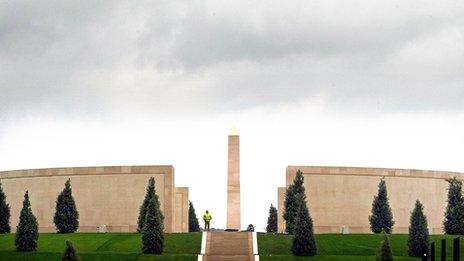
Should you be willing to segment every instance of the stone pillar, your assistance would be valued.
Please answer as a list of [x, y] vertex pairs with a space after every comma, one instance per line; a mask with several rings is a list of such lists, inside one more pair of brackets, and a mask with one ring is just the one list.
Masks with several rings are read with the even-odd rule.
[[285, 231], [285, 221], [283, 217], [285, 207], [284, 205], [286, 190], [288, 188], [284, 187], [278, 187], [278, 202], [277, 206], [278, 214], [278, 233], [284, 233]]
[[241, 226], [240, 203], [240, 157], [239, 152], [240, 148], [239, 141], [239, 135], [228, 135], [228, 183], [227, 218], [227, 229], [240, 230]]

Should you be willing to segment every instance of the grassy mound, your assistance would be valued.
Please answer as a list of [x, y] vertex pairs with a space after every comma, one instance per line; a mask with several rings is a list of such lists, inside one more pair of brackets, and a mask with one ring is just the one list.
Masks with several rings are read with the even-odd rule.
[[[335, 234], [317, 234], [316, 239], [318, 250], [318, 256], [311, 258], [302, 258], [294, 257], [291, 252], [292, 236], [280, 234], [272, 234], [258, 233], [258, 243], [260, 258], [262, 260], [301, 260], [305, 259], [318, 260], [375, 260], [375, 256], [382, 240], [382, 235], [374, 234], [351, 234], [347, 235]], [[390, 240], [395, 260], [419, 260], [408, 256], [407, 241], [408, 235], [402, 234], [392, 234]], [[436, 255], [438, 261], [440, 250], [440, 240], [444, 237], [447, 241], [447, 254], [450, 259], [452, 256], [452, 240], [455, 236], [435, 235], [431, 237], [431, 242], [436, 242]], [[461, 251], [464, 252], [464, 244], [461, 244]]]
[[14, 245], [14, 234], [0, 235], [0, 260], [60, 260], [61, 256], [64, 251], [66, 240], [71, 240], [82, 260], [182, 260], [196, 260], [200, 251], [201, 243], [201, 233], [181, 233], [165, 234], [165, 249], [163, 255], [159, 256], [141, 254], [141, 235], [136, 233], [82, 233], [64, 234], [46, 233], [39, 236], [38, 248], [37, 252], [25, 253], [16, 252]]

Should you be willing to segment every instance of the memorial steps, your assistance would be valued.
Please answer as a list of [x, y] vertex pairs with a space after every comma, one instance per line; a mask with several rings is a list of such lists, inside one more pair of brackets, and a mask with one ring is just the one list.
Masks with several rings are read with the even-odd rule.
[[208, 232], [207, 235], [206, 248], [206, 252], [204, 256], [203, 255], [203, 260], [211, 261], [222, 260], [254, 260], [253, 252], [252, 233], [250, 232]]

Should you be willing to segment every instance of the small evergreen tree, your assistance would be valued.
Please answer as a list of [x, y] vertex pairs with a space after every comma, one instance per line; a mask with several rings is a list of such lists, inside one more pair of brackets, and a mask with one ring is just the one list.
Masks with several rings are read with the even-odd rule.
[[146, 212], [146, 216], [144, 224], [142, 231], [142, 252], [146, 254], [162, 254], [164, 246], [163, 220], [164, 218], [161, 212], [159, 202], [157, 197], [153, 197], [148, 203]]
[[297, 200], [299, 201], [297, 213], [295, 221], [294, 236], [293, 238], [292, 249], [293, 254], [299, 256], [315, 256], [317, 253], [317, 249], [313, 229], [313, 222], [310, 216], [307, 206], [304, 194], [299, 193]]
[[189, 232], [199, 232], [200, 230], [199, 222], [196, 215], [195, 209], [192, 202], [190, 200], [189, 203]]
[[78, 228], [79, 224], [78, 220], [79, 216], [74, 199], [72, 195], [72, 191], [71, 186], [70, 179], [68, 179], [65, 184], [65, 188], [63, 190], [58, 196], [56, 202], [56, 208], [54, 218], [54, 223], [56, 227], [58, 233], [69, 233], [76, 232]]
[[464, 233], [464, 200], [462, 192], [462, 181], [457, 179], [453, 177], [453, 178], [447, 180], [449, 184], [448, 193], [447, 206], [445, 214], [444, 225], [444, 231], [446, 234], [463, 235]]
[[39, 237], [38, 230], [38, 225], [37, 220], [33, 213], [32, 214], [31, 205], [29, 199], [28, 191], [26, 191], [24, 198], [23, 205], [22, 209], [20, 213], [19, 222], [16, 232], [15, 245], [17, 251], [35, 251], [37, 247], [38, 235]]
[[410, 222], [408, 242], [408, 255], [415, 257], [422, 257], [423, 255], [428, 253], [429, 239], [427, 220], [423, 212], [423, 205], [417, 200], [413, 211], [411, 215]]
[[294, 233], [295, 221], [296, 216], [298, 208], [298, 200], [299, 194], [304, 194], [304, 180], [303, 173], [299, 170], [298, 170], [294, 179], [293, 184], [290, 185], [286, 191], [284, 206], [285, 208], [283, 216], [286, 222], [286, 229], [287, 233], [292, 234]]
[[155, 181], [153, 177], [151, 177], [148, 182], [148, 185], [146, 191], [146, 195], [142, 204], [140, 207], [139, 215], [138, 220], [138, 231], [141, 232], [143, 228], [145, 221], [148, 203], [154, 197], [155, 193]]
[[296, 201], [296, 196], [294, 192], [293, 185], [292, 183], [286, 190], [284, 204], [284, 212], [283, 217], [285, 221], [285, 231], [290, 234], [293, 234], [295, 217], [296, 215], [296, 209], [297, 205]]
[[370, 223], [372, 232], [376, 233], [380, 233], [383, 231], [389, 234], [392, 232], [392, 228], [394, 224], [392, 212], [388, 201], [387, 190], [386, 184], [384, 178], [382, 178], [378, 186], [378, 195], [374, 197], [372, 205], [371, 217], [370, 215], [369, 218]]
[[277, 232], [277, 209], [271, 204], [269, 211], [269, 218], [268, 216], [266, 231], [269, 233], [273, 233]]
[[0, 234], [9, 233], [11, 229], [9, 221], [10, 219], [10, 207], [6, 200], [6, 196], [3, 190], [1, 182], [0, 183]]
[[77, 254], [75, 249], [71, 241], [67, 240], [66, 241], [66, 246], [65, 251], [61, 259], [63, 261], [79, 261], [80, 259]]
[[384, 233], [382, 242], [377, 255], [376, 260], [377, 261], [391, 261], [393, 260], [393, 256], [392, 251], [390, 244], [389, 239], [386, 233]]

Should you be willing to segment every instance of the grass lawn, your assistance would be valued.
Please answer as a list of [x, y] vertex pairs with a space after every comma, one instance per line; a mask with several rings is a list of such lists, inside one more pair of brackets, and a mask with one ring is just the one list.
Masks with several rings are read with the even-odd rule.
[[[313, 260], [375, 260], [376, 253], [382, 239], [382, 235], [366, 234], [351, 234], [347, 235], [335, 234], [319, 234], [315, 236], [318, 249], [318, 256], [310, 259]], [[291, 252], [292, 235], [272, 234], [258, 233], [258, 247], [261, 260], [301, 260], [306, 259], [294, 257]], [[420, 259], [408, 257], [407, 241], [408, 235], [402, 234], [395, 234], [390, 236], [390, 240], [395, 260], [420, 260]], [[439, 260], [440, 248], [440, 240], [445, 237], [447, 241], [447, 252], [449, 260], [452, 260], [452, 240], [456, 236], [433, 235], [430, 242], [435, 241], [436, 247], [437, 260]], [[461, 244], [461, 252], [464, 253], [464, 244]]]
[[201, 233], [179, 233], [165, 234], [165, 247], [163, 255], [147, 255], [141, 254], [141, 236], [137, 233], [81, 233], [65, 234], [46, 233], [40, 234], [37, 251], [29, 253], [15, 252], [14, 241], [15, 234], [0, 235], [0, 260], [60, 260], [62, 253], [64, 252], [66, 240], [71, 240], [77, 250], [79, 255], [83, 261], [90, 260], [197, 260], [201, 245]]
[[[65, 247], [65, 241], [68, 239], [72, 241], [83, 261], [92, 260], [191, 260], [196, 260], [200, 251], [201, 239], [201, 233], [181, 233], [165, 234], [165, 250], [163, 255], [147, 255], [141, 254], [141, 241], [140, 234], [134, 233], [84, 233], [64, 234], [47, 233], [39, 235], [39, 247], [37, 251], [28, 253], [15, 252], [14, 243], [14, 234], [0, 235], [0, 260], [60, 260]], [[376, 253], [382, 239], [382, 235], [364, 234], [352, 234], [348, 235], [332, 234], [320, 234], [315, 236], [318, 248], [318, 256], [310, 258], [300, 257], [294, 257], [290, 251], [292, 236], [280, 234], [272, 234], [258, 233], [258, 242], [260, 260], [308, 260], [327, 261], [332, 260], [336, 261], [349, 260], [357, 261], [364, 260], [375, 260]], [[391, 235], [391, 244], [396, 260], [420, 260], [415, 258], [407, 257], [407, 235], [401, 234]], [[435, 241], [437, 246], [437, 261], [439, 253], [440, 239], [447, 238], [447, 251], [449, 260], [451, 260], [453, 236], [438, 236], [431, 236], [431, 240]], [[460, 251], [464, 254], [464, 243]]]

